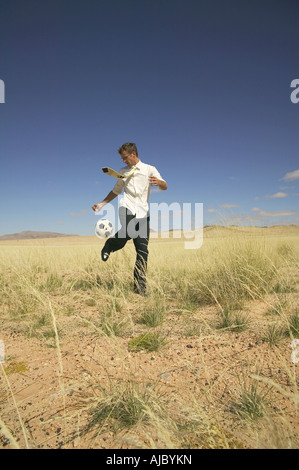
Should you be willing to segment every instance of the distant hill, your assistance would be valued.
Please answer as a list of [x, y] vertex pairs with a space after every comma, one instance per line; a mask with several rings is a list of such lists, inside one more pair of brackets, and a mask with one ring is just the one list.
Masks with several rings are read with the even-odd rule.
[[9, 240], [16, 240], [33, 239], [54, 238], [61, 237], [78, 236], [76, 235], [72, 235], [64, 234], [53, 232], [49, 232], [29, 231], [25, 231], [13, 234], [8, 234], [1, 236], [0, 237], [0, 241]]
[[[214, 225], [205, 225], [203, 231], [203, 237], [208, 238], [229, 237], [233, 235], [241, 235], [253, 237], [260, 236], [299, 236], [299, 225], [280, 225], [264, 227], [250, 226], [242, 226], [232, 225], [228, 226]], [[98, 238], [93, 235], [87, 236], [80, 236], [76, 234], [65, 234], [53, 232], [27, 231], [13, 234], [9, 234], [0, 236], [0, 242], [5, 241], [12, 242], [20, 240], [29, 240], [48, 239], [75, 237], [80, 244], [85, 240], [89, 238], [94, 239], [98, 242]], [[189, 237], [200, 229], [194, 230], [186, 230], [186, 232], [179, 230], [169, 230], [168, 232], [169, 238], [184, 238], [184, 236]], [[165, 238], [166, 232], [158, 232], [150, 228], [151, 238]]]
[[[254, 237], [265, 236], [263, 237], [272, 236], [299, 236], [299, 225], [284, 225], [266, 226], [262, 227], [256, 226], [222, 225], [205, 225], [203, 229], [203, 238], [222, 238], [240, 235]], [[168, 232], [169, 238], [191, 237], [194, 233], [199, 231], [201, 229], [189, 230], [184, 231], [177, 229], [175, 230], [171, 230], [154, 234], [152, 238], [159, 238], [163, 234], [167, 239], [166, 235]]]

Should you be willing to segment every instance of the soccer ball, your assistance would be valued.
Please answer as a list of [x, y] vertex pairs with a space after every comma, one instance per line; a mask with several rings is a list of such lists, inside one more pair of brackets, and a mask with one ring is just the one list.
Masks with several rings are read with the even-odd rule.
[[102, 219], [98, 220], [95, 226], [95, 234], [100, 238], [107, 238], [112, 235], [113, 231], [113, 224], [107, 219]]

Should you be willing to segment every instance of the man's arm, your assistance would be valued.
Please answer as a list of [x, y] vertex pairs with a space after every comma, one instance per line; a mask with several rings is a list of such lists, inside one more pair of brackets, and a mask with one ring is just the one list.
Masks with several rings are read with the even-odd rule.
[[116, 195], [113, 191], [110, 191], [110, 192], [102, 202], [98, 203], [93, 205], [92, 208], [95, 212], [99, 212], [104, 206], [105, 205], [110, 202], [117, 197], [117, 193]]
[[149, 176], [150, 184], [153, 186], [158, 186], [160, 190], [167, 190], [167, 185], [166, 181], [162, 180], [159, 179], [153, 176], [151, 176], [150, 178]]

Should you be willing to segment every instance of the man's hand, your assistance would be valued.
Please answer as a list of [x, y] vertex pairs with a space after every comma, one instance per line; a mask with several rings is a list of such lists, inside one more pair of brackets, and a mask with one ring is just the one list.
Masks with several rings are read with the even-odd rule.
[[162, 190], [166, 190], [167, 188], [167, 184], [164, 180], [160, 180], [157, 178], [152, 176], [148, 178], [151, 185], [152, 186], [157, 186]]
[[99, 212], [103, 207], [117, 197], [117, 193], [116, 195], [113, 191], [110, 191], [110, 192], [106, 197], [104, 200], [99, 203], [93, 205], [92, 208], [95, 212]]
[[158, 186], [158, 182], [159, 182], [158, 178], [154, 177], [149, 177], [150, 184], [153, 186]]
[[106, 203], [101, 202], [101, 203], [94, 204], [92, 207], [92, 209], [95, 211], [93, 212], [98, 212], [102, 209], [105, 204]]

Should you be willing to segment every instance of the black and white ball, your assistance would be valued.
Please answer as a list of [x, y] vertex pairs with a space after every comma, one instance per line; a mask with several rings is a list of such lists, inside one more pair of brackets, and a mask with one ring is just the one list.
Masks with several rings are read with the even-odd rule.
[[100, 238], [107, 238], [111, 236], [114, 230], [113, 225], [108, 219], [99, 219], [96, 224], [95, 227], [95, 234]]

